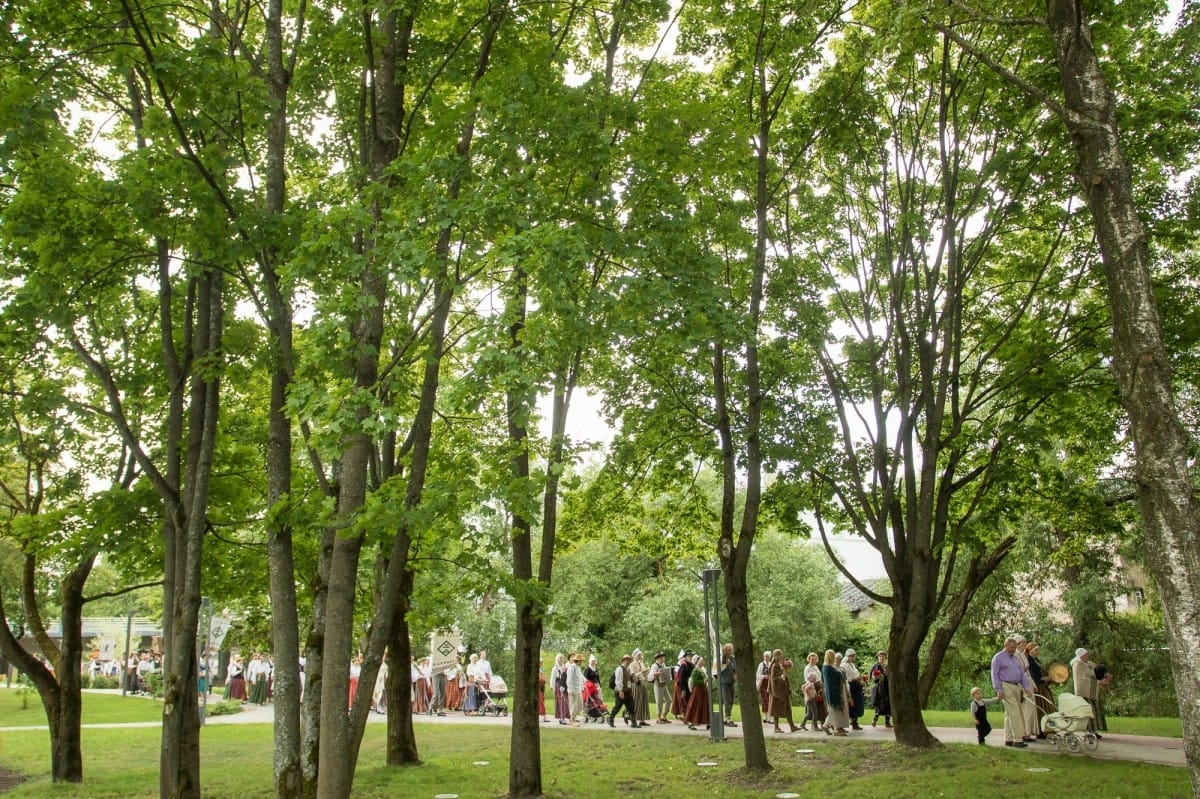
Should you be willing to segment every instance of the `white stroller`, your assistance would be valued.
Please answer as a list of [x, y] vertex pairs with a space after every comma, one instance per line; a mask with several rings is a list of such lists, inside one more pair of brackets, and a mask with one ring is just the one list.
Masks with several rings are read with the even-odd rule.
[[1058, 710], [1045, 716], [1042, 722], [1043, 730], [1057, 750], [1064, 746], [1071, 752], [1079, 752], [1082, 747], [1090, 751], [1096, 750], [1099, 744], [1099, 738], [1091, 728], [1094, 717], [1092, 707], [1087, 700], [1068, 692], [1062, 692], [1058, 698]]
[[479, 715], [485, 716], [491, 713], [498, 717], [502, 715], [508, 716], [507, 695], [507, 686], [503, 678], [498, 675], [493, 674], [489, 683], [479, 685], [480, 694]]

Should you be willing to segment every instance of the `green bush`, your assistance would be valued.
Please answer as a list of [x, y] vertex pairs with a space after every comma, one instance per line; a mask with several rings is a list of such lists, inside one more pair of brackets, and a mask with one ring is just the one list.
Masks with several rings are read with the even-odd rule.
[[212, 716], [230, 715], [242, 712], [242, 705], [240, 701], [236, 700], [226, 700], [214, 703], [209, 703], [206, 708], [206, 716]]
[[91, 689], [115, 689], [120, 688], [118, 678], [99, 675], [90, 678], [87, 687]]

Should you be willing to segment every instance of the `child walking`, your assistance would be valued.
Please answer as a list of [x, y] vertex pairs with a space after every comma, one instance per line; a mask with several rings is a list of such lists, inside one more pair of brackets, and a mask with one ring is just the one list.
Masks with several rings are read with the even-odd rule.
[[982, 691], [979, 687], [973, 687], [970, 692], [971, 700], [970, 707], [977, 733], [979, 745], [986, 745], [985, 739], [992, 729], [987, 714], [987, 706], [996, 702], [998, 698], [984, 699]]
[[813, 723], [813, 730], [817, 731], [820, 726], [817, 699], [818, 693], [816, 683], [816, 675], [809, 672], [803, 685], [803, 694], [805, 702], [805, 715], [801, 727], [802, 730], [808, 730], [808, 721], [811, 719]]

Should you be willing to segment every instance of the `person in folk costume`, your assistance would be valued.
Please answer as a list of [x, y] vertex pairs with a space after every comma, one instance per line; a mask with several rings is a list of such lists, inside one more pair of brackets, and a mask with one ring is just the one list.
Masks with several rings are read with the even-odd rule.
[[771, 654], [771, 661], [768, 673], [770, 700], [768, 711], [769, 717], [773, 720], [775, 732], [782, 732], [780, 725], [780, 720], [786, 720], [791, 731], [796, 731], [800, 728], [793, 722], [791, 703], [791, 691], [788, 673], [791, 666], [791, 661], [785, 660], [781, 649], [775, 649]]
[[478, 653], [471, 653], [465, 671], [465, 687], [462, 704], [462, 711], [468, 715], [477, 715], [479, 710], [478, 690], [477, 686], [478, 676]]
[[887, 653], [880, 650], [877, 654], [877, 661], [871, 668], [869, 678], [872, 684], [871, 695], [871, 700], [874, 711], [872, 726], [875, 727], [880, 716], [884, 718], [886, 727], [892, 727], [891, 719], [890, 691], [888, 682], [887, 661]]
[[856, 660], [856, 653], [854, 649], [847, 649], [841, 665], [842, 670], [845, 675], [850, 697], [850, 701], [848, 709], [851, 729], [858, 730], [862, 729], [859, 723], [859, 718], [865, 714], [865, 701], [863, 684], [864, 679], [857, 667]]
[[385, 714], [387, 707], [387, 696], [386, 685], [389, 668], [386, 657], [381, 661], [377, 672], [375, 684], [372, 693], [372, 710], [380, 714]]
[[822, 721], [826, 715], [824, 693], [824, 688], [821, 675], [821, 667], [819, 657], [816, 652], [810, 652], [806, 657], [806, 663], [804, 671], [804, 678], [806, 683], [811, 676], [815, 688], [816, 694], [815, 701], [817, 714], [813, 717], [814, 729], [820, 729]]
[[679, 719], [684, 719], [691, 692], [690, 678], [694, 667], [692, 660], [693, 652], [684, 649], [679, 656], [679, 661], [675, 676], [675, 690], [672, 709], [673, 714]]
[[836, 652], [827, 649], [822, 670], [822, 677], [828, 714], [823, 726], [827, 734], [842, 736], [848, 735], [849, 717], [848, 711], [849, 695], [845, 675], [837, 664]]
[[648, 678], [654, 689], [656, 707], [657, 723], [662, 724], [671, 723], [667, 716], [671, 711], [672, 701], [672, 687], [674, 683], [671, 667], [666, 664], [666, 651], [660, 651], [655, 656], [649, 672]]
[[708, 728], [710, 724], [711, 705], [703, 657], [697, 654], [692, 659], [692, 669], [689, 675], [690, 693], [684, 717], [689, 729], [694, 730], [701, 726]]
[[577, 653], [573, 653], [569, 656], [566, 678], [566, 687], [569, 704], [570, 724], [577, 727], [579, 723], [577, 719], [584, 714], [583, 689], [585, 681], [583, 670], [579, 666], [581, 656]]
[[635, 726], [649, 726], [649, 703], [648, 690], [646, 681], [648, 676], [649, 668], [645, 662], [643, 652], [639, 649], [635, 649], [632, 654], [633, 658], [630, 669], [632, 679], [633, 703], [634, 710], [632, 719]]
[[756, 671], [756, 685], [758, 689], [764, 724], [773, 722], [768, 713], [770, 695], [768, 675], [771, 661], [771, 651], [763, 651], [762, 661], [758, 665]]
[[455, 660], [445, 671], [447, 682], [447, 689], [445, 709], [455, 711], [460, 710], [465, 692], [465, 672], [460, 660]]
[[1025, 652], [1028, 663], [1028, 671], [1030, 678], [1034, 685], [1035, 696], [1031, 697], [1035, 706], [1034, 728], [1037, 739], [1045, 739], [1046, 735], [1042, 727], [1042, 720], [1050, 709], [1054, 708], [1054, 702], [1051, 690], [1051, 681], [1050, 676], [1040, 660], [1040, 645], [1036, 642], [1028, 642]]
[[259, 705], [265, 705], [268, 700], [268, 686], [269, 668], [265, 657], [260, 653], [254, 653], [251, 661], [246, 670], [246, 680], [249, 687], [247, 702]]
[[[244, 660], [239, 656], [231, 660], [227, 672], [227, 682], [226, 699], [235, 700], [245, 703], [248, 699], [246, 688]], [[144, 660], [149, 659], [143, 656]]]
[[613, 681], [615, 696], [613, 707], [607, 719], [607, 724], [611, 727], [615, 726], [615, 718], [618, 712], [624, 710], [622, 717], [625, 724], [629, 726], [633, 711], [633, 684], [630, 666], [632, 662], [632, 655], [622, 655], [618, 666], [614, 670]]
[[[412, 712], [423, 714], [429, 711], [431, 695], [431, 682], [430, 661], [429, 657], [422, 657], [413, 664], [410, 670], [410, 676], [412, 695]], [[384, 706], [386, 709], [386, 691], [384, 697]]]
[[723, 720], [725, 726], [733, 727], [737, 726], [732, 717], [735, 694], [736, 672], [736, 662], [733, 652], [733, 646], [730, 642], [721, 647], [721, 661], [719, 665], [718, 681], [720, 696], [720, 703]]
[[1085, 648], [1081, 647], [1076, 650], [1076, 656], [1070, 662], [1074, 692], [1078, 696], [1088, 702], [1093, 712], [1093, 718], [1088, 721], [1087, 729], [1096, 734], [1096, 721], [1099, 715], [1098, 705], [1097, 701], [1099, 696], [1099, 681], [1096, 676], [1095, 667], [1091, 660], [1091, 652]]
[[550, 675], [555, 694], [555, 717], [560, 724], [567, 724], [570, 719], [570, 705], [567, 690], [567, 662], [564, 653], [558, 653], [555, 658], [555, 662]]
[[448, 669], [441, 669], [432, 675], [433, 694], [428, 713], [432, 715], [444, 716], [448, 701], [449, 685]]
[[350, 662], [349, 675], [349, 689], [348, 706], [352, 708], [357, 694], [358, 684], [361, 673], [362, 665], [362, 655], [355, 655]]
[[588, 659], [587, 667], [583, 669], [584, 679], [591, 682], [595, 683], [598, 688], [602, 683], [600, 673], [598, 667], [598, 660], [595, 655], [591, 655]]

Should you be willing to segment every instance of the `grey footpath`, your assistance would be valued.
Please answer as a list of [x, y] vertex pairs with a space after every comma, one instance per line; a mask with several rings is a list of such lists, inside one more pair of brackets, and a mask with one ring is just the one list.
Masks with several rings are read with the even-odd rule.
[[[1105, 733], [1096, 751], [1073, 754], [1042, 741], [1029, 744], [1027, 748], [1014, 751], [1035, 756], [1081, 757], [1142, 762], [1151, 764], [1186, 767], [1183, 739]], [[802, 748], [815, 744], [838, 745], [846, 741], [886, 742], [895, 740], [892, 728], [866, 726], [862, 732], [853, 732], [847, 737], [830, 737], [821, 732], [804, 731], [777, 734], [767, 729], [766, 738], [785, 738]], [[706, 740], [710, 737], [707, 730], [689, 730], [685, 724], [674, 720], [669, 724], [651, 724], [647, 727], [634, 729], [620, 723], [611, 728], [598, 721], [569, 728], [576, 733], [626, 734], [635, 735], [657, 734], [686, 735]], [[416, 715], [414, 725], [510, 725], [511, 718], [506, 715], [468, 716], [460, 712], [451, 712], [444, 716]], [[271, 724], [274, 716], [272, 704], [260, 705], [244, 705], [241, 713], [206, 717], [205, 724], [215, 726], [234, 724]], [[973, 728], [954, 728], [936, 727], [929, 730], [943, 744], [978, 746]], [[160, 727], [159, 721], [117, 724], [87, 724], [85, 728], [96, 729], [146, 727]], [[988, 747], [1004, 748], [1002, 732], [997, 728], [988, 739]], [[742, 726], [724, 728], [725, 741], [742, 738]], [[46, 731], [43, 726], [0, 727], [0, 731]], [[384, 723], [387, 717], [383, 714], [371, 713], [369, 723]], [[543, 724], [544, 729], [562, 729], [551, 719]]]

